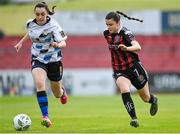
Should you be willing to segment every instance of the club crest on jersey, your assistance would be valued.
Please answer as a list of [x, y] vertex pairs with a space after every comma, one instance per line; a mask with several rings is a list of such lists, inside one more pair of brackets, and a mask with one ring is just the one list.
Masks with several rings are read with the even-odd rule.
[[123, 40], [122, 36], [118, 35], [117, 34], [114, 38], [114, 44], [118, 44], [122, 43], [123, 45]]
[[120, 36], [118, 35], [117, 34], [114, 38], [114, 42], [115, 44], [119, 44], [120, 42]]

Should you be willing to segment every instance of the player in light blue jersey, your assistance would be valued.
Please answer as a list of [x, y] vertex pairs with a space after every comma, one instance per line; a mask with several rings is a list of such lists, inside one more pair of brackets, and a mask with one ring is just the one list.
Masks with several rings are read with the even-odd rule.
[[52, 18], [49, 16], [54, 14], [54, 10], [55, 6], [52, 7], [52, 11], [49, 10], [48, 5], [44, 2], [42, 2], [35, 5], [34, 10], [35, 15], [35, 19], [32, 19], [27, 22], [27, 31], [28, 31], [25, 35], [15, 46], [16, 51], [19, 52], [19, 51], [23, 44], [26, 39], [30, 38], [32, 42], [31, 52], [32, 56], [32, 74], [35, 84], [37, 92], [37, 99], [42, 115], [42, 120], [41, 124], [44, 126], [49, 127], [53, 124], [52, 123], [49, 118], [48, 111], [48, 100], [46, 92], [45, 82], [47, 77], [49, 78], [51, 84], [51, 88], [53, 93], [56, 98], [60, 98], [61, 103], [64, 104], [66, 103], [68, 98], [65, 89], [64, 89], [61, 81], [63, 73], [63, 65], [61, 61], [62, 56], [61, 53], [61, 49], [67, 46], [65, 41], [67, 38], [66, 34], [64, 32], [58, 23]]

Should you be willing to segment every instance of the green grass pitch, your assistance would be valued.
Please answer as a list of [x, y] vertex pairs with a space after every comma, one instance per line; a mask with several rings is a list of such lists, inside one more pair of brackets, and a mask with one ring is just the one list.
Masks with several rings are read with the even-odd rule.
[[130, 119], [124, 108], [120, 95], [112, 96], [104, 97], [106, 96], [96, 97], [70, 97], [67, 105], [61, 105], [57, 99], [53, 97], [49, 97], [49, 114], [53, 124], [51, 128], [45, 128], [40, 125], [41, 117], [40, 111], [36, 101], [36, 96], [30, 97], [0, 97], [0, 133], [16, 133], [12, 125], [12, 120], [15, 115], [20, 113], [24, 113], [29, 115], [32, 121], [32, 125], [30, 129], [23, 133], [98, 133], [134, 133], [180, 133], [180, 95], [170, 94], [158, 94], [159, 100], [159, 112], [155, 117], [151, 117], [149, 113], [149, 109], [150, 105], [143, 102], [137, 95], [133, 95], [134, 102], [136, 106], [136, 111], [139, 119], [140, 127], [138, 128], [132, 128], [129, 124]]

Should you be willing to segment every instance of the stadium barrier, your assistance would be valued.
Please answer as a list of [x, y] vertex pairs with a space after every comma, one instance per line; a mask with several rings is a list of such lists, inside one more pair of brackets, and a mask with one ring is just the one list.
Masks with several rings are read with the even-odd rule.
[[[77, 96], [104, 95], [111, 95], [115, 94], [119, 92], [112, 77], [112, 73], [111, 69], [65, 69], [64, 71], [63, 82], [64, 86], [66, 89], [69, 95]], [[36, 94], [35, 93], [35, 88], [31, 74], [31, 70], [3, 70], [5, 71], [0, 71], [0, 96], [3, 95], [24, 95], [28, 96]], [[152, 92], [171, 93], [176, 92], [180, 92], [180, 73], [149, 73], [149, 81], [150, 87]], [[48, 79], [47, 81], [47, 86], [46, 84], [48, 94], [52, 95], [50, 88], [50, 84]], [[134, 93], [136, 90], [132, 85], [131, 89]]]
[[[143, 23], [140, 23], [135, 21], [131, 21], [123, 17], [121, 17], [121, 24], [129, 29], [131, 29], [133, 33], [141, 35], [161, 35], [165, 33], [180, 33], [180, 11], [170, 11], [150, 10], [144, 10], [142, 11], [134, 11], [128, 12], [126, 13], [130, 16], [135, 17], [143, 19]], [[85, 12], [77, 12], [79, 11], [73, 12], [69, 12], [57, 11], [57, 12], [54, 16], [55, 19], [61, 24], [68, 34], [75, 35], [102, 35], [102, 31], [106, 28], [105, 22], [105, 17], [107, 13], [108, 12], [95, 12], [91, 11]]]
[[[67, 34], [74, 35], [102, 35], [102, 31], [106, 28], [105, 21], [105, 17], [107, 13], [108, 12], [101, 12], [93, 11], [81, 12], [75, 11], [77, 12], [57, 11], [55, 15], [53, 16], [62, 26], [66, 31]], [[131, 21], [123, 17], [121, 17], [121, 25], [122, 25], [132, 30], [134, 34], [149, 35], [159, 35], [162, 33], [161, 24], [161, 16], [162, 12], [158, 10], [142, 10], [144, 11], [139, 11], [127, 12], [128, 15], [131, 16], [143, 19], [144, 20], [143, 23], [140, 23], [136, 21]], [[152, 20], [153, 17], [153, 22]]]
[[[69, 94], [77, 96], [90, 95], [111, 95], [115, 94], [115, 85], [113, 80], [111, 76], [111, 69], [65, 69], [64, 72], [63, 80], [63, 84]], [[35, 87], [33, 81], [30, 70], [6, 70], [2, 71], [1, 69], [0, 74], [0, 94], [3, 95], [34, 95], [35, 91]], [[47, 80], [47, 84], [46, 86], [49, 94], [51, 94], [50, 85], [49, 80]]]
[[162, 73], [149, 73], [149, 82], [151, 89], [155, 92], [180, 92], [180, 72], [168, 72], [164, 73], [160, 72]]

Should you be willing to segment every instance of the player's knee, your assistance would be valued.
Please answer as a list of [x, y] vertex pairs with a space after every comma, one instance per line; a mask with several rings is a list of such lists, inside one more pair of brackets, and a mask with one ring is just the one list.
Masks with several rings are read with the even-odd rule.
[[37, 89], [43, 89], [45, 86], [43, 82], [41, 81], [37, 81], [36, 84]]
[[124, 87], [120, 88], [120, 92], [122, 93], [125, 93], [130, 92], [128, 88], [122, 88]]

